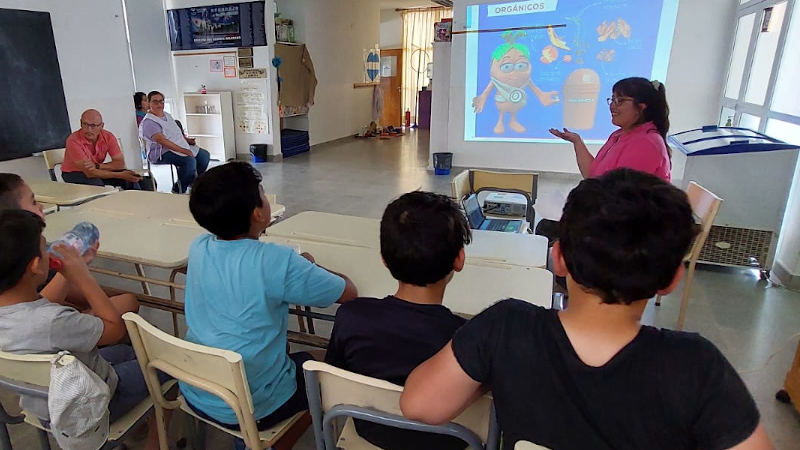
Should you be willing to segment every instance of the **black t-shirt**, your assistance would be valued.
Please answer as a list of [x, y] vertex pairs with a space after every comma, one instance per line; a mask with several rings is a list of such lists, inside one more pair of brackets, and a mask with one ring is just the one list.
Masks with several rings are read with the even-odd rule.
[[581, 361], [572, 346], [556, 312], [518, 300], [504, 300], [487, 309], [458, 330], [453, 339], [453, 348], [457, 361], [470, 377], [491, 389], [505, 443], [511, 445], [523, 439], [554, 449], [716, 449], [729, 448], [750, 437], [759, 422], [759, 414], [752, 398], [739, 376], [717, 348], [698, 334], [659, 329], [643, 325], [636, 337], [602, 367], [591, 367]]
[[[403, 385], [411, 371], [445, 346], [459, 327], [465, 323], [465, 319], [455, 315], [447, 308], [441, 305], [425, 305], [408, 302], [389, 295], [384, 299], [358, 298], [343, 304], [338, 308], [325, 362], [349, 371]], [[421, 449], [463, 449], [466, 445], [462, 440], [446, 436], [397, 429], [362, 421], [355, 421], [358, 434], [375, 445], [390, 450]]]

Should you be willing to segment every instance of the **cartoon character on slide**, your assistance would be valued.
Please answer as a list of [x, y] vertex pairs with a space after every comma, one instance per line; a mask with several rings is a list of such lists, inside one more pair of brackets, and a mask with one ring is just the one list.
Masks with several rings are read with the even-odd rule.
[[531, 78], [530, 50], [524, 45], [513, 42], [518, 38], [527, 35], [522, 31], [507, 31], [501, 35], [506, 42], [498, 46], [492, 54], [492, 59], [490, 71], [490, 81], [482, 93], [473, 99], [472, 103], [475, 113], [481, 113], [484, 108], [489, 95], [493, 89], [497, 90], [494, 98], [499, 114], [498, 120], [494, 130], [495, 135], [505, 133], [504, 119], [505, 113], [510, 113], [509, 128], [518, 133], [523, 133], [527, 129], [517, 121], [517, 113], [524, 108], [527, 102], [527, 93], [525, 88], [529, 86], [543, 106], [549, 106], [559, 101], [557, 91], [544, 92], [535, 85]]

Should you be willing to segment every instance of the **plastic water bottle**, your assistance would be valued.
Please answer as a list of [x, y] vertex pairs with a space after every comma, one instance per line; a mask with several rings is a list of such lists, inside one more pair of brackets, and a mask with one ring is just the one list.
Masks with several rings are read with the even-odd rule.
[[94, 224], [87, 222], [80, 222], [73, 229], [63, 234], [60, 238], [49, 245], [48, 252], [51, 253], [50, 264], [51, 269], [59, 270], [62, 266], [61, 256], [57, 251], [53, 249], [53, 245], [62, 244], [72, 247], [82, 255], [99, 241], [99, 230]]

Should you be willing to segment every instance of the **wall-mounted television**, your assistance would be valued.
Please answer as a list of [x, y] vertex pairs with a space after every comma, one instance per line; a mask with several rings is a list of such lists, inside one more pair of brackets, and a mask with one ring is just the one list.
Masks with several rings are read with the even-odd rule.
[[171, 45], [172, 51], [217, 48], [262, 46], [267, 45], [266, 38], [264, 17], [265, 5], [264, 0], [255, 2], [237, 3], [169, 10], [167, 12]]

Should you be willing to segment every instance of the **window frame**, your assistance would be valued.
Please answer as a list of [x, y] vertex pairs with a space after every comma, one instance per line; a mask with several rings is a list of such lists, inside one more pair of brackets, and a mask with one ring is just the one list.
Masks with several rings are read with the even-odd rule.
[[[800, 116], [773, 111], [772, 106], [774, 92], [780, 67], [786, 47], [786, 43], [796, 2], [800, 0], [751, 0], [737, 6], [731, 43], [729, 50], [730, 58], [721, 86], [718, 124], [723, 121], [722, 114], [723, 108], [734, 110], [734, 116], [732, 122], [735, 126], [739, 124], [742, 114], [748, 114], [760, 118], [760, 123], [757, 131], [764, 132], [770, 119], [775, 119], [794, 124], [800, 125]], [[751, 73], [765, 8], [776, 6], [785, 1], [786, 8], [769, 77], [763, 106], [745, 101]], [[750, 14], [755, 14], [749, 43], [742, 73], [742, 77], [737, 98], [731, 98], [726, 96], [727, 81], [731, 74], [731, 64], [739, 20]], [[800, 21], [800, 16], [795, 19]]]

